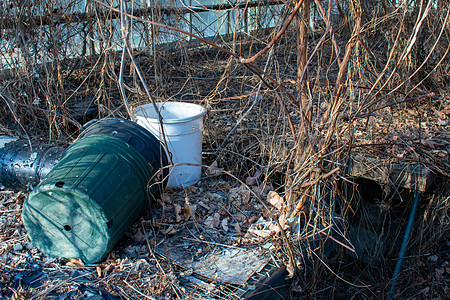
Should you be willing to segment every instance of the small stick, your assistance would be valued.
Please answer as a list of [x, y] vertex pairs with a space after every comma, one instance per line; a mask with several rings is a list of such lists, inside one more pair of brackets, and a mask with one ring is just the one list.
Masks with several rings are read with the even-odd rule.
[[253, 62], [255, 60], [270, 49], [278, 40], [289, 26], [295, 16], [303, 3], [304, 0], [299, 0], [295, 7], [294, 8], [291, 14], [288, 18], [286, 22], [274, 38], [268, 43], [266, 47], [259, 51], [258, 53], [251, 57], [246, 59], [244, 58], [240, 58], [240, 62], [245, 64]]
[[152, 300], [156, 300], [157, 299], [150, 296], [148, 296], [144, 294], [134, 287], [129, 283], [125, 280], [123, 280], [129, 287], [142, 296], [148, 299]]
[[195, 241], [197, 242], [209, 244], [217, 246], [231, 248], [235, 249], [239, 249], [243, 250], [243, 248], [235, 246], [229, 245], [213, 242], [202, 240], [195, 238], [193, 238], [183, 237], [184, 240]]

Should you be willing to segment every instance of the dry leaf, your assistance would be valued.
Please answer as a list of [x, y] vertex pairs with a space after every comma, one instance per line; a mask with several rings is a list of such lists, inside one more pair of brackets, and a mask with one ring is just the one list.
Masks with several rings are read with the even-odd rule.
[[284, 200], [279, 194], [273, 191], [271, 191], [268, 193], [267, 200], [271, 205], [275, 207], [280, 211], [283, 209], [284, 205], [285, 205]]
[[291, 84], [295, 85], [298, 83], [293, 79], [288, 78], [283, 80], [285, 82], [287, 82]]
[[443, 144], [436, 142], [432, 141], [434, 140], [430, 140], [420, 139], [422, 140], [417, 140], [414, 142], [418, 143], [419, 141], [422, 145], [431, 147], [433, 150], [435, 146], [443, 146]]
[[282, 231], [281, 230], [277, 223], [273, 222], [270, 222], [267, 227], [269, 228], [267, 229], [274, 233], [278, 233]]
[[255, 185], [257, 181], [257, 178], [255, 177], [247, 177], [245, 181], [246, 185], [251, 186]]
[[185, 209], [184, 214], [187, 221], [191, 216], [195, 221], [195, 216], [197, 208], [197, 205], [191, 205], [185, 204]]
[[102, 269], [98, 264], [96, 267], [96, 272], [99, 278], [102, 277]]
[[181, 209], [182, 209], [180, 205], [179, 204], [175, 204], [174, 207], [175, 214], [176, 218], [176, 222], [178, 223], [182, 221], [184, 219], [181, 216]]
[[213, 216], [209, 216], [204, 222], [204, 225], [208, 228], [209, 228], [213, 229], [214, 227], [214, 218]]
[[196, 203], [198, 204], [198, 205], [207, 210], [210, 210], [211, 208], [210, 206], [206, 204], [202, 201], [200, 201]]
[[223, 174], [224, 169], [222, 168], [218, 168], [218, 164], [217, 161], [214, 161], [211, 165], [207, 167], [206, 172], [205, 170], [206, 175], [213, 177], [219, 176]]
[[247, 224], [251, 224], [255, 222], [257, 219], [257, 217], [253, 215], [254, 216], [250, 216], [246, 221]]
[[164, 193], [164, 194], [161, 195], [161, 200], [165, 203], [167, 204], [172, 202], [171, 199], [171, 197], [169, 195]]
[[264, 195], [264, 193], [268, 192], [274, 189], [272, 184], [270, 183], [271, 184], [262, 183], [261, 185], [257, 186], [253, 186], [252, 189], [257, 195]]
[[283, 214], [279, 219], [279, 221], [278, 223], [273, 221], [267, 224], [269, 225], [265, 226], [270, 230], [275, 233], [280, 233], [281, 231], [281, 229], [286, 230], [290, 227], [286, 224], [287, 222]]
[[238, 222], [242, 222], [246, 220], [247, 216], [241, 212], [238, 212], [233, 215], [233, 219], [237, 221]]
[[226, 183], [220, 182], [216, 185], [221, 189], [227, 191], [229, 191], [232, 187], [232, 185], [231, 187], [229, 183]]
[[220, 222], [220, 214], [216, 212], [215, 214], [214, 212], [213, 219], [214, 223], [213, 221], [214, 228], [217, 228], [219, 226]]
[[139, 242], [143, 240], [144, 236], [139, 228], [138, 230], [132, 237], [134, 240]]
[[274, 232], [271, 230], [261, 229], [257, 229], [249, 228], [248, 231], [248, 233], [250, 233], [260, 237], [265, 238], [271, 236]]
[[192, 216], [193, 215], [196, 213], [197, 209], [197, 205], [195, 204], [189, 206]]
[[81, 259], [77, 259], [74, 258], [70, 259], [69, 260], [66, 264], [66, 266], [77, 267], [83, 267], [85, 266]]
[[290, 261], [287, 265], [286, 269], [288, 273], [288, 278], [293, 278], [293, 277], [295, 273], [295, 269], [292, 263]]
[[256, 184], [258, 179], [261, 174], [262, 174], [260, 170], [257, 170], [254, 175], [255, 176], [250, 176], [246, 178], [246, 184], [250, 186], [254, 185]]
[[224, 218], [221, 223], [221, 225], [224, 231], [227, 232], [228, 232], [229, 229], [228, 224], [228, 219], [226, 218]]
[[257, 224], [266, 222], [263, 216], [260, 216], [258, 220], [256, 222]]
[[177, 231], [174, 227], [173, 225], [170, 225], [167, 230], [166, 230], [162, 232], [166, 235], [172, 235], [176, 233]]
[[242, 185], [242, 186], [235, 188], [231, 189], [229, 193], [228, 198], [231, 204], [236, 207], [240, 207], [243, 205], [247, 205], [250, 199], [250, 191], [245, 187], [247, 186]]
[[235, 223], [234, 227], [237, 233], [240, 235], [242, 234], [241, 228], [238, 222], [236, 223]]

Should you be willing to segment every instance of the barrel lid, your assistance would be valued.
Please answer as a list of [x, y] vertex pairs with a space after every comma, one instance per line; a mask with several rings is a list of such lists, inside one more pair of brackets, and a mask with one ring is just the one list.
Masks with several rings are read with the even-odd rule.
[[110, 236], [108, 230], [108, 222], [111, 222], [105, 216], [102, 208], [84, 194], [77, 190], [67, 188], [59, 190], [55, 189], [52, 185], [39, 186], [39, 189], [32, 192], [24, 204], [22, 217], [24, 225], [33, 244], [46, 254], [52, 257], [79, 258], [88, 263], [97, 262], [101, 260], [109, 247]]

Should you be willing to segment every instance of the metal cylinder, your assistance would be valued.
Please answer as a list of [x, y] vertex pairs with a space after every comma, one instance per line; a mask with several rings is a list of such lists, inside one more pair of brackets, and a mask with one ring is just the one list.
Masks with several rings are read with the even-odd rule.
[[64, 151], [63, 147], [54, 146], [38, 142], [32, 142], [31, 146], [29, 141], [25, 139], [18, 139], [3, 135], [0, 138], [0, 186], [3, 188], [26, 191], [32, 190], [50, 171], [56, 164]]

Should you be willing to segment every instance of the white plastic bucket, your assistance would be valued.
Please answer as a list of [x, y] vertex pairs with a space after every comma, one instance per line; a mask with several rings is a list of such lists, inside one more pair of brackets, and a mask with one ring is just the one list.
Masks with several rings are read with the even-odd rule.
[[[169, 154], [175, 166], [171, 167], [167, 186], [187, 186], [197, 183], [201, 176], [203, 115], [207, 112], [203, 107], [195, 104], [179, 102], [158, 102], [156, 105], [163, 119], [163, 124], [164, 132], [168, 146]], [[163, 137], [159, 120], [158, 112], [155, 111], [153, 104], [145, 104], [134, 109], [135, 118], [137, 123], [147, 129], [160, 140], [163, 141]]]
[[6, 143], [7, 145], [8, 143], [19, 139], [17, 138], [6, 135], [0, 135], [0, 149], [5, 147]]

